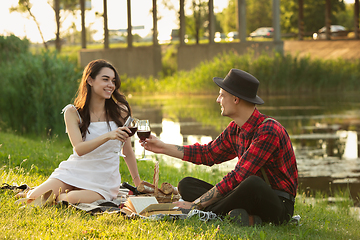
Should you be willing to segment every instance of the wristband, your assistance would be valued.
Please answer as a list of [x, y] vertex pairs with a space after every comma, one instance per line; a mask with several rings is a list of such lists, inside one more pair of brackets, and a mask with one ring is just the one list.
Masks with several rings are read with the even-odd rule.
[[204, 207], [201, 205], [201, 201], [199, 197], [198, 199], [197, 199], [192, 203], [195, 205], [196, 209], [202, 210], [201, 209]]
[[137, 175], [133, 178], [133, 182], [138, 176], [139, 178], [139, 174]]

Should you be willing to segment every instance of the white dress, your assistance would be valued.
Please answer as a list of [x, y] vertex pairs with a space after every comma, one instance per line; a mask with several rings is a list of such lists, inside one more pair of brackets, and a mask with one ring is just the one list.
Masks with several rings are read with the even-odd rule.
[[[110, 140], [108, 141], [92, 151], [80, 157], [73, 148], [73, 154], [65, 161], [61, 162], [58, 168], [56, 168], [49, 178], [55, 178], [60, 180], [67, 184], [83, 189], [95, 191], [101, 195], [107, 200], [111, 200], [117, 197], [121, 182], [121, 178], [119, 170], [119, 157], [116, 151], [119, 151], [120, 145], [120, 141], [116, 140]], [[105, 133], [116, 129], [118, 127], [114, 121], [109, 122], [111, 128], [110, 130], [107, 122], [91, 122], [88, 129], [89, 132], [86, 134], [85, 141], [91, 140]], [[63, 110], [63, 112], [70, 107], [75, 107], [72, 105], [67, 105]]]

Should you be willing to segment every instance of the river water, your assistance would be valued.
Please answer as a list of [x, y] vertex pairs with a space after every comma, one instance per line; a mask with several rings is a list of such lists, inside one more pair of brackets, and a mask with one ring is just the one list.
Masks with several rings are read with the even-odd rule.
[[[354, 201], [360, 196], [360, 107], [360, 93], [320, 93], [309, 95], [261, 96], [266, 104], [258, 106], [259, 111], [276, 119], [286, 128], [292, 141], [296, 156], [299, 173], [299, 188], [310, 190], [320, 190], [330, 195], [336, 190], [349, 188]], [[206, 143], [218, 136], [231, 120], [226, 117], [222, 117], [220, 113], [220, 106], [216, 101], [217, 95], [205, 96], [191, 96], [173, 96], [161, 97], [157, 96], [145, 97], [128, 97], [134, 116], [140, 119], [149, 119], [152, 133], [166, 142], [181, 145], [192, 144], [196, 142]], [[220, 170], [228, 171], [234, 168], [237, 159], [215, 166]], [[183, 162], [161, 155], [160, 157], [168, 163], [178, 167], [182, 166]], [[143, 148], [138, 144], [137, 138], [133, 136], [135, 153], [140, 156]], [[149, 156], [155, 157], [153, 153], [145, 152]]]

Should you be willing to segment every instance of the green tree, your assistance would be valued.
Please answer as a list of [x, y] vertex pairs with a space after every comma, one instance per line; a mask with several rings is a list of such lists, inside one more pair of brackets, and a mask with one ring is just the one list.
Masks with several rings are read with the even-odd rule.
[[35, 16], [31, 11], [32, 5], [30, 2], [30, 0], [19, 0], [17, 6], [13, 6], [9, 9], [11, 13], [12, 12], [27, 13], [29, 18], [32, 18], [35, 23], [37, 27], [42, 40], [45, 48], [48, 49], [48, 47], [44, 39], [43, 34], [41, 30], [40, 25], [37, 20]]
[[[260, 27], [268, 26], [272, 26], [272, 0], [246, 0], [246, 9], [247, 33], [249, 33]], [[304, 0], [304, 32], [313, 33], [325, 25], [325, 1], [313, 0]], [[298, 0], [281, 0], [280, 4], [281, 16], [281, 28], [282, 32], [291, 32], [298, 33]], [[236, 31], [237, 27], [236, 5], [237, 0], [229, 0], [228, 7], [223, 10], [223, 12], [218, 14], [219, 20], [225, 32]], [[332, 24], [350, 25], [351, 20], [350, 13], [351, 9], [345, 9], [345, 4], [343, 0], [331, 0], [331, 20]]]
[[260, 27], [267, 27], [272, 26], [272, 1], [266, 0], [247, 0], [246, 3], [246, 13], [247, 29], [247, 33], [249, 33]]
[[218, 13], [216, 14], [215, 15], [215, 32], [224, 32], [223, 27], [222, 27], [220, 19], [222, 18], [221, 14], [223, 13]]
[[297, 33], [298, 31], [298, 8], [299, 10], [298, 4], [298, 0], [290, 0], [286, 1], [281, 1], [280, 9], [281, 13], [280, 18], [281, 30], [282, 32], [291, 33]]
[[192, 9], [192, 16], [186, 16], [186, 30], [188, 34], [189, 35], [195, 38], [196, 42], [196, 44], [199, 44], [200, 37], [204, 35], [208, 28], [208, 2], [203, 0], [192, 0], [191, 11]]
[[[61, 49], [60, 35], [61, 21], [61, 8], [65, 13], [66, 11], [74, 13], [75, 10], [78, 4], [78, 0], [48, 0], [48, 4], [53, 8], [55, 15], [56, 27], [57, 25], [56, 34], [56, 41], [55, 39], [57, 51], [58, 50], [59, 52]], [[30, 2], [30, 0], [19, 0], [17, 6], [12, 6], [9, 10], [11, 11], [9, 12], [14, 12], [27, 13], [30, 18], [32, 18], [35, 23], [37, 27], [44, 45], [45, 49], [49, 49], [41, 31], [40, 25], [37, 20], [35, 16], [32, 12], [31, 9], [33, 5]]]
[[354, 4], [347, 4], [345, 5], [345, 9], [344, 11], [336, 12], [335, 15], [336, 19], [338, 24], [342, 25], [348, 29], [351, 30], [355, 29], [354, 28]]
[[[193, 15], [189, 15], [185, 16], [185, 20], [186, 24], [185, 29], [186, 34], [196, 39], [196, 43], [198, 44], [200, 39], [208, 30], [208, 1], [206, 0], [192, 0], [190, 9]], [[176, 11], [176, 9], [172, 2], [166, 0], [162, 0], [161, 4], [162, 3], [164, 7], [170, 10]], [[220, 28], [220, 24], [219, 22], [215, 28], [218, 29], [222, 29]], [[177, 13], [178, 19], [178, 23], [180, 26], [179, 19], [180, 13], [178, 12]]]
[[[304, 32], [310, 34], [317, 31], [322, 27], [325, 26], [325, 1], [311, 0], [304, 0]], [[298, 0], [281, 0], [281, 24], [282, 32], [291, 32], [298, 33]], [[331, 0], [331, 24], [338, 24], [343, 25], [339, 14], [345, 11], [345, 4], [343, 0]]]
[[[266, 0], [246, 0], [246, 12], [247, 32], [248, 34], [258, 28], [268, 26], [272, 26], [272, 1]], [[219, 14], [219, 20], [225, 33], [233, 31], [237, 31], [237, 15], [236, 11], [237, 7], [237, 0], [229, 0], [228, 7], [224, 9], [222, 14]]]
[[[322, 27], [325, 26], [325, 1], [310, 0], [306, 0], [304, 4], [304, 26], [305, 32], [315, 32]], [[345, 3], [341, 0], [331, 0], [331, 24], [338, 24], [337, 18], [336, 17], [336, 13], [340, 12], [345, 10]]]
[[229, 0], [228, 7], [223, 9], [223, 11], [222, 12], [217, 14], [217, 17], [219, 21], [221, 24], [222, 28], [225, 33], [228, 33], [232, 31], [236, 31], [237, 29], [236, 21], [237, 23], [236, 14], [236, 9], [235, 0]]
[[56, 28], [56, 38], [55, 43], [57, 51], [61, 52], [61, 40], [60, 36], [61, 22], [61, 16], [60, 12], [61, 8], [65, 13], [66, 11], [71, 12], [74, 14], [74, 12], [78, 4], [78, 0], [49, 0], [48, 3], [53, 9], [55, 14]]

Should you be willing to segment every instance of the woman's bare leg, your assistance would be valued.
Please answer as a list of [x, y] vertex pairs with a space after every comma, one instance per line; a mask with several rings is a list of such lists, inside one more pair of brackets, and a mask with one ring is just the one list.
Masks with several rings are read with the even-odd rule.
[[30, 198], [34, 199], [40, 196], [46, 192], [50, 190], [52, 190], [56, 196], [59, 196], [59, 194], [75, 189], [74, 187], [67, 184], [59, 180], [59, 179], [52, 178], [47, 180], [46, 181], [34, 189], [28, 192], [27, 197]]
[[66, 184], [58, 179], [52, 178], [46, 181], [28, 193], [27, 197], [34, 199], [40, 196], [51, 189], [57, 197], [57, 201], [66, 201], [73, 204], [78, 203], [91, 203], [97, 200], [104, 199], [101, 195], [93, 191], [89, 190], [80, 189], [73, 186]]
[[89, 190], [84, 190], [78, 189], [80, 190], [72, 190], [66, 193], [61, 193], [58, 198], [58, 201], [66, 201], [73, 204], [78, 203], [91, 203], [98, 200], [103, 199], [105, 198], [103, 197], [99, 193]]

